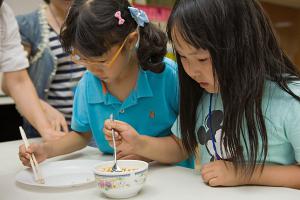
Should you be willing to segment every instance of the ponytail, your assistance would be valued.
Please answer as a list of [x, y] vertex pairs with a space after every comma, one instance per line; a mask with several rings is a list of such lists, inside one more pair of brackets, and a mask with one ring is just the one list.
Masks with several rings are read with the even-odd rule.
[[143, 27], [139, 27], [139, 31], [140, 37], [139, 46], [137, 52], [137, 56], [140, 63], [140, 64], [144, 70], [149, 70], [156, 73], [159, 73], [163, 71], [165, 66], [164, 67], [163, 59], [167, 52], [167, 37], [165, 33], [158, 28], [153, 24], [152, 23], [148, 23]]

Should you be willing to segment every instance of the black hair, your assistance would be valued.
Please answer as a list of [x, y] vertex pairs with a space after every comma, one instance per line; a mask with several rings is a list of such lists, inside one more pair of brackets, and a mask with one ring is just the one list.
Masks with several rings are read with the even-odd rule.
[[[274, 82], [282, 89], [300, 102], [300, 98], [293, 93], [288, 86], [291, 81], [299, 80], [299, 74], [295, 66], [280, 47], [270, 23], [259, 2], [255, 0], [177, 0], [170, 16], [167, 27], [168, 36], [172, 41], [173, 30], [177, 31], [185, 41], [197, 49], [201, 48], [210, 51], [214, 74], [218, 78], [220, 92], [224, 108], [224, 118], [222, 130], [222, 138], [225, 149], [225, 154], [231, 158], [236, 169], [244, 169], [252, 175], [257, 161], [265, 163], [268, 150], [268, 143], [267, 132], [262, 110], [262, 100], [265, 81], [270, 80]], [[197, 142], [195, 134], [196, 110], [204, 91], [184, 70], [178, 54], [176, 54], [179, 67], [180, 91], [180, 123], [183, 145], [187, 152], [194, 155]], [[262, 141], [262, 148], [259, 153], [259, 141]], [[247, 160], [242, 152], [247, 153]], [[189, 106], [185, 106], [187, 101]]]
[[1, 7], [4, 0], [0, 0], [0, 9]]
[[[128, 8], [130, 5], [127, 0], [74, 0], [62, 29], [61, 34], [62, 45], [67, 52], [71, 51], [72, 47], [78, 50], [82, 54], [87, 57], [93, 57], [100, 56], [107, 52], [114, 45], [122, 43], [129, 34], [137, 29], [138, 25], [132, 17]], [[161, 72], [164, 68], [163, 59], [166, 54], [166, 50], [167, 38], [166, 34], [150, 23], [148, 23], [143, 27], [139, 27], [140, 41], [137, 52], [137, 56], [140, 64], [144, 70], [150, 70], [154, 72]], [[117, 11], [121, 11], [121, 15], [125, 22], [123, 25], [118, 25], [118, 20], [114, 15]]]
[[50, 0], [45, 0], [43, 1], [47, 4], [50, 4]]

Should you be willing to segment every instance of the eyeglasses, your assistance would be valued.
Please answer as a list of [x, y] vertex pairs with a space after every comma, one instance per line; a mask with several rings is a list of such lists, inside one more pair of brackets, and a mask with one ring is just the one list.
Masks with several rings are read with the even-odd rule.
[[71, 59], [74, 63], [85, 66], [96, 66], [100, 64], [98, 63], [105, 63], [109, 69], [112, 66], [118, 57], [120, 53], [124, 47], [128, 39], [128, 36], [127, 36], [120, 47], [116, 52], [110, 61], [107, 64], [107, 61], [105, 62], [98, 61], [94, 60], [93, 61], [89, 59], [82, 58], [73, 50], [71, 54]]

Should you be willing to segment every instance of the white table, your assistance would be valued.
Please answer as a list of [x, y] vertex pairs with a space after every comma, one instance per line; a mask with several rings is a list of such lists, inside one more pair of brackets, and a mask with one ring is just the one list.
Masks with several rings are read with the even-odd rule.
[[[200, 176], [195, 174], [193, 170], [180, 167], [170, 166], [164, 166], [156, 164], [151, 166], [147, 181], [141, 193], [133, 199], [184, 200], [190, 199], [193, 200], [197, 199], [202, 200], [286, 200], [300, 200], [300, 191], [286, 188], [264, 187], [244, 186], [246, 187], [214, 188], [210, 187], [204, 184]], [[15, 176], [18, 171], [23, 169], [23, 167], [18, 159], [18, 147], [21, 141], [14, 141], [12, 142], [0, 143], [0, 200], [54, 200], [58, 199], [65, 200], [94, 200], [105, 199], [93, 183], [85, 186], [66, 189], [44, 189], [26, 186], [19, 184], [15, 182]], [[103, 155], [96, 149], [89, 147], [82, 150], [65, 156], [61, 156], [50, 160], [77, 159], [89, 159], [110, 160], [112, 157]]]

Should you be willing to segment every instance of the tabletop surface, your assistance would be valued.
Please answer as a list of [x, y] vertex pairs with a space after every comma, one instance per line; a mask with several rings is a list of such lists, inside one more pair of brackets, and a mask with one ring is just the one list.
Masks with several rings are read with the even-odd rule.
[[[222, 187], [216, 188], [210, 187], [203, 183], [201, 176], [196, 174], [194, 170], [173, 166], [167, 166], [156, 164], [152, 164], [149, 169], [149, 175], [143, 189], [137, 196], [131, 199], [147, 199], [179, 200], [196, 199], [203, 200], [207, 199], [212, 200], [229, 200], [238, 199], [253, 200], [257, 199], [270, 200], [300, 200], [300, 191], [287, 188], [253, 186], [233, 187]], [[107, 199], [100, 192], [94, 183], [83, 186], [65, 189], [60, 189], [41, 188], [20, 184], [15, 181], [15, 175], [24, 168], [18, 158], [18, 148], [22, 141], [13, 141], [11, 142], [0, 143], [0, 200], [50, 200], [60, 199], [65, 200], [81, 200], [85, 199], [92, 200]], [[111, 160], [112, 156], [103, 155], [96, 149], [91, 147], [87, 147], [79, 151], [66, 155], [53, 158], [46, 162], [61, 160], [80, 159], [99, 160]]]

